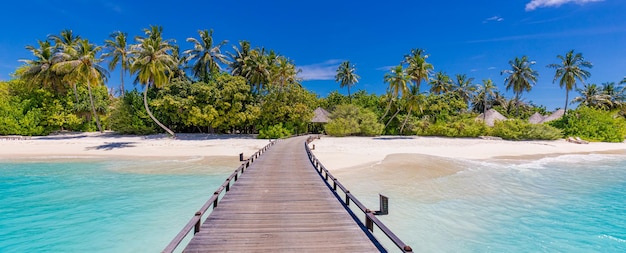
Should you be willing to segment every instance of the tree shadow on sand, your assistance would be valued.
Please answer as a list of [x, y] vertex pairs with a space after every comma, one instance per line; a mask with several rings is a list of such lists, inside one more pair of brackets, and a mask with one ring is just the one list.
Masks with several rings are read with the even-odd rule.
[[88, 150], [110, 150], [124, 148], [130, 147], [134, 147], [134, 142], [113, 142], [109, 143], [104, 143], [106, 144], [85, 148]]

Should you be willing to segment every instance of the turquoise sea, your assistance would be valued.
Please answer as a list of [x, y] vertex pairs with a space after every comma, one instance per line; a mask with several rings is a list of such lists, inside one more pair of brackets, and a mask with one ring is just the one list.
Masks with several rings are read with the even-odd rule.
[[[348, 172], [336, 173], [341, 181], [367, 205], [376, 210], [378, 192], [390, 196], [390, 215], [379, 217], [417, 252], [626, 252], [626, 156], [608, 155], [569, 155], [544, 159], [483, 161], [451, 160], [445, 162], [457, 165], [460, 171], [448, 175], [427, 179], [411, 176], [412, 170], [419, 171], [419, 165], [376, 173]], [[166, 245], [217, 187], [236, 168], [224, 167], [209, 167], [193, 161], [121, 161], [77, 159], [71, 160], [0, 161], [0, 252], [158, 252]]]

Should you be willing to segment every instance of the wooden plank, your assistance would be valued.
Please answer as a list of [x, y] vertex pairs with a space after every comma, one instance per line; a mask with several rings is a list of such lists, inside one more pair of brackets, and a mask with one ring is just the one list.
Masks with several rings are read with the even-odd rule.
[[263, 252], [379, 252], [360, 226], [353, 219], [322, 180], [309, 161], [304, 146], [305, 136], [282, 141], [276, 144], [254, 162], [231, 188], [201, 226], [200, 232], [194, 235], [184, 251], [189, 253], [202, 252], [240, 252], [244, 251]]

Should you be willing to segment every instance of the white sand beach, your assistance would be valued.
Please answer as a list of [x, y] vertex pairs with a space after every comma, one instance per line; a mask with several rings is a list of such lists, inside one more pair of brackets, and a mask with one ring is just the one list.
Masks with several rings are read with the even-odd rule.
[[353, 167], [361, 165], [381, 162], [385, 160], [398, 161], [400, 155], [415, 156], [413, 155], [432, 156], [442, 158], [467, 159], [520, 158], [542, 157], [569, 154], [604, 153], [622, 154], [626, 155], [626, 143], [601, 143], [575, 144], [564, 140], [548, 141], [522, 141], [488, 140], [472, 138], [413, 137], [384, 136], [380, 137], [345, 137], [341, 138], [325, 137], [314, 141], [315, 148], [314, 152], [317, 157], [328, 169], [335, 170]]
[[0, 158], [7, 159], [40, 158], [46, 159], [63, 158], [104, 158], [111, 157], [134, 158], [171, 158], [178, 157], [191, 158], [214, 157], [228, 157], [237, 158], [241, 152], [246, 158], [264, 146], [268, 144], [268, 140], [257, 139], [252, 136], [238, 135], [179, 134], [175, 140], [165, 135], [133, 136], [118, 135], [110, 133], [75, 133], [35, 137], [19, 140], [12, 140], [0, 139]]

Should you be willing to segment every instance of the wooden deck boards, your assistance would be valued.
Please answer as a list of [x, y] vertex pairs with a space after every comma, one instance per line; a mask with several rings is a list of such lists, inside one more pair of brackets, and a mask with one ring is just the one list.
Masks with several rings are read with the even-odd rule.
[[204, 252], [380, 252], [361, 228], [352, 218], [322, 180], [310, 163], [304, 147], [305, 137], [283, 140], [275, 145], [252, 164], [233, 186], [201, 226], [201, 231], [194, 236], [183, 252], [189, 253]]

